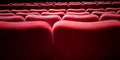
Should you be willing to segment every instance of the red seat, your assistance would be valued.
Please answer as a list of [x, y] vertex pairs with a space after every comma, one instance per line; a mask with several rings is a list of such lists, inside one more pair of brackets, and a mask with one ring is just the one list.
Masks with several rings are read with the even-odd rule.
[[49, 9], [48, 12], [61, 12], [66, 13], [66, 9]]
[[105, 12], [99, 11], [95, 11], [90, 14], [93, 14], [99, 16], [99, 17], [103, 14], [116, 14], [116, 12]]
[[78, 9], [82, 7], [82, 4], [79, 2], [69, 2], [68, 6], [69, 8]]
[[30, 11], [26, 9], [20, 10], [16, 10], [14, 9], [10, 11], [13, 13], [22, 12], [24, 12], [28, 13]]
[[93, 3], [95, 2], [87, 1], [83, 1], [80, 3], [84, 4], [89, 3]]
[[55, 2], [54, 8], [57, 9], [67, 9], [68, 7], [68, 3], [58, 2], [56, 4]]
[[0, 16], [14, 16], [16, 14], [12, 13], [0, 13]]
[[53, 45], [52, 40], [51, 28], [49, 24], [45, 22], [41, 21], [37, 22], [39, 21], [25, 22], [4, 22], [0, 21], [0, 38], [1, 42], [0, 40], [1, 47], [0, 45], [1, 49], [1, 56], [0, 60], [2, 58], [4, 58], [4, 60], [51, 60], [53, 59], [52, 54], [52, 48], [53, 50], [52, 45]]
[[41, 14], [43, 12], [47, 12], [47, 9], [30, 9], [30, 12], [37, 12]]
[[0, 16], [0, 21], [4, 21], [13, 22], [21, 22], [26, 20], [21, 16]]
[[105, 11], [111, 11], [118, 12], [116, 11], [120, 10], [120, 8], [106, 8]]
[[111, 19], [115, 20], [119, 20], [120, 22], [120, 15], [118, 14], [103, 14], [102, 16], [101, 14], [100, 21], [107, 20], [113, 20]]
[[65, 21], [60, 21], [54, 24], [53, 29], [54, 45], [54, 50], [55, 48], [54, 52], [55, 52], [54, 54], [55, 60], [115, 60], [113, 59], [118, 60], [120, 59], [119, 57], [120, 53], [120, 49], [119, 45], [120, 47], [119, 41], [120, 43], [120, 22], [118, 21], [112, 20], [108, 20], [110, 21], [93, 22], [81, 22]]
[[60, 17], [56, 15], [43, 16], [33, 15], [30, 15], [26, 16], [25, 20], [28, 21], [44, 21], [48, 22], [52, 27], [54, 23], [62, 19], [60, 18], [62, 17]]
[[102, 8], [93, 9], [95, 8], [89, 8], [85, 11], [92, 13], [94, 11], [104, 11], [104, 9]]
[[85, 12], [85, 9], [68, 9], [67, 12]]
[[113, 6], [112, 5], [112, 3], [108, 2], [98, 2], [98, 7], [101, 8], [105, 8]]
[[0, 10], [9, 9], [10, 9], [10, 5], [8, 4], [3, 4], [5, 3], [1, 4], [0, 5]]
[[90, 15], [90, 13], [88, 12], [67, 12], [66, 15]]
[[40, 7], [40, 5], [38, 4], [27, 4], [23, 6], [26, 8], [24, 9], [39, 9]]
[[40, 4], [40, 8], [43, 9], [47, 9], [54, 8], [53, 4], [47, 3], [42, 3], [44, 4]]
[[116, 7], [120, 7], [120, 1], [115, 1], [117, 2], [112, 2], [112, 6], [118, 8]]
[[10, 10], [0, 10], [0, 13], [10, 13]]
[[57, 2], [46, 2], [44, 3], [51, 4], [55, 4]]
[[98, 21], [98, 19], [99, 19], [97, 15], [66, 15], [61, 19], [64, 20], [69, 20], [74, 21], [87, 22], [91, 22]]
[[40, 15], [40, 13], [35, 12], [27, 13], [21, 12], [16, 13], [17, 16], [21, 16], [26, 17], [28, 15]]
[[41, 13], [42, 16], [49, 15], [57, 15], [61, 17], [62, 18], [65, 14], [66, 13], [60, 12], [53, 12], [55, 13], [51, 12], [45, 12]]
[[11, 3], [9, 9], [25, 9], [25, 4], [23, 3]]
[[94, 2], [86, 2], [88, 3], [83, 3], [82, 7], [83, 5], [83, 8], [97, 8], [97, 4]]

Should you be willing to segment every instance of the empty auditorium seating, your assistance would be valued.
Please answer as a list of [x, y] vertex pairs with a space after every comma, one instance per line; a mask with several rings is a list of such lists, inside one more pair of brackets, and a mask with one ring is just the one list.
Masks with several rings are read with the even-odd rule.
[[41, 14], [43, 12], [47, 12], [47, 9], [30, 9], [30, 12], [37, 12]]
[[0, 1], [0, 48], [1, 46], [0, 55], [0, 60], [120, 60], [120, 32], [120, 1], [116, 0], [117, 1], [110, 1], [106, 0], [102, 1], [93, 1], [73, 0], [67, 1], [69, 0], [59, 0], [55, 1], [51, 0], [33, 0], [17, 0], [13, 2], [12, 1], [14, 0], [5, 1], [7, 0], [4, 0]]
[[116, 20], [120, 20], [120, 15], [118, 14], [104, 14], [100, 16], [100, 21], [107, 20], [112, 20], [110, 19]]
[[0, 13], [0, 16], [14, 16], [16, 14], [12, 13]]
[[66, 15], [89, 15], [91, 13], [87, 12], [67, 12]]
[[43, 16], [33, 15], [30, 15], [26, 16], [25, 20], [28, 21], [44, 21], [48, 22], [52, 27], [54, 23], [62, 19], [60, 18], [62, 17], [60, 17], [56, 15]]
[[26, 20], [21, 16], [0, 16], [0, 21], [4, 21], [13, 22], [21, 22]]
[[68, 9], [67, 12], [85, 12], [85, 9]]
[[0, 60], [4, 59], [5, 60], [53, 60], [52, 53], [52, 51], [53, 47], [52, 49], [53, 44], [52, 41], [51, 28], [48, 23], [41, 21], [24, 22], [4, 22], [0, 21], [0, 40], [1, 48], [1, 52], [0, 56], [1, 54], [2, 58], [0, 58]]
[[40, 14], [43, 16], [44, 14], [44, 16], [47, 15], [57, 15], [61, 17], [61, 18], [66, 14], [62, 12], [53, 12], [55, 13], [51, 12], [44, 12]]
[[61, 19], [64, 20], [76, 21], [85, 22], [91, 22], [98, 21], [98, 19], [99, 19], [97, 15], [66, 15]]
[[119, 60], [120, 49], [119, 45], [120, 46], [119, 42], [120, 38], [120, 22], [116, 20], [106, 20], [108, 21], [94, 22], [87, 22], [89, 23], [84, 22], [80, 22], [66, 21], [60, 21], [54, 24], [53, 28], [54, 44], [55, 60]]
[[89, 8], [85, 11], [92, 13], [94, 11], [104, 11], [104, 9], [102, 8], [93, 9], [95, 8]]
[[112, 11], [106, 12], [99, 11], [95, 11], [90, 14], [93, 14], [99, 16], [99, 17], [103, 14], [115, 14], [117, 13]]
[[48, 12], [62, 12], [66, 13], [66, 9], [49, 9]]

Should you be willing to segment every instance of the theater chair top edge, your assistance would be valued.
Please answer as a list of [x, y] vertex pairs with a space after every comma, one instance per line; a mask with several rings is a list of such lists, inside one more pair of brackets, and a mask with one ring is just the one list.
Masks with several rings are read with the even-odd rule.
[[36, 21], [22, 22], [8, 22], [0, 21], [0, 29], [13, 29], [17, 30], [18, 29], [19, 30], [24, 29], [37, 28], [41, 28], [51, 30], [51, 28], [49, 24], [43, 21]]
[[60, 21], [54, 24], [53, 29], [53, 31], [59, 28], [65, 28], [69, 29], [82, 30], [95, 30], [99, 29], [97, 30], [102, 29], [113, 27], [120, 27], [120, 21], [114, 20], [108, 20], [106, 21], [92, 22], [83, 22], [69, 21]]

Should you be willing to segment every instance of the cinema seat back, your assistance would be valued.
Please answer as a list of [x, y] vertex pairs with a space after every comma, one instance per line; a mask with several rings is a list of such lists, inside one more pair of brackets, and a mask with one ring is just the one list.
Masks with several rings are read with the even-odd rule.
[[53, 60], [52, 51], [53, 48], [51, 47], [53, 46], [52, 43], [53, 45], [52, 41], [51, 28], [48, 23], [41, 21], [24, 22], [4, 22], [0, 21], [0, 38], [1, 50], [1, 54], [0, 54], [1, 56], [0, 60], [4, 59], [5, 60]]
[[106, 20], [108, 21], [94, 22], [82, 22], [66, 21], [60, 21], [56, 23], [55, 24], [53, 27], [54, 44], [55, 54], [54, 52], [55, 56], [55, 60], [112, 60], [116, 59], [114, 60], [119, 60], [120, 49], [119, 45], [120, 46], [119, 42], [120, 38], [120, 22], [116, 20]]
[[67, 20], [71, 21], [69, 20], [73, 21], [86, 22], [91, 22], [98, 21], [99, 20], [98, 16], [94, 15], [66, 15], [61, 19], [63, 20]]

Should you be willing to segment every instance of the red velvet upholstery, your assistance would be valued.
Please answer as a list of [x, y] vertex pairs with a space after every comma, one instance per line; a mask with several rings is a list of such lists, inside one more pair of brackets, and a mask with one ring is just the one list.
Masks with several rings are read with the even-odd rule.
[[67, 12], [85, 12], [85, 9], [68, 9]]
[[120, 42], [119, 44], [120, 40], [120, 22], [116, 20], [107, 20], [109, 21], [93, 22], [81, 22], [65, 21], [60, 21], [56, 23], [55, 24], [53, 27], [54, 44], [55, 53], [54, 58], [55, 56], [55, 60], [119, 60], [120, 54]]
[[[39, 21], [25, 22], [4, 22], [0, 21], [0, 35], [1, 39], [0, 37], [1, 50], [1, 54], [0, 54], [3, 59], [4, 60], [53, 60], [52, 52], [53, 46], [52, 48], [53, 44], [52, 42], [51, 27], [45, 22], [41, 21], [37, 22]], [[1, 57], [0, 59], [2, 60]]]
[[26, 20], [21, 16], [0, 16], [0, 21], [4, 21], [13, 22], [21, 22]]
[[0, 13], [10, 13], [10, 10], [0, 10]]
[[16, 14], [12, 13], [0, 13], [0, 16], [14, 16]]
[[14, 9], [10, 11], [13, 13], [22, 12], [24, 12], [28, 13], [30, 11], [26, 9], [20, 10], [16, 10]]
[[62, 12], [66, 13], [66, 9], [50, 9], [47, 11], [52, 12]]
[[30, 9], [30, 12], [37, 12], [41, 14], [43, 12], [47, 12], [47, 9]]
[[120, 1], [116, 1], [112, 3], [112, 6], [115, 7], [120, 7]]
[[40, 15], [40, 13], [36, 12], [26, 13], [22, 12], [18, 12], [17, 14], [16, 12], [16, 15], [26, 17], [28, 15]]
[[98, 19], [99, 19], [97, 15], [66, 15], [61, 19], [64, 20], [69, 20], [74, 21], [87, 22], [91, 22], [98, 21]]
[[40, 5], [38, 4], [29, 4], [25, 5], [25, 8], [28, 9], [39, 9], [40, 7]]
[[85, 2], [87, 3], [83, 3], [82, 7], [83, 5], [83, 8], [97, 8], [97, 4], [94, 2]]
[[120, 10], [120, 8], [106, 8], [105, 11], [113, 11], [118, 12], [116, 11]]
[[69, 8], [78, 9], [82, 7], [82, 4], [79, 2], [69, 2], [68, 6]]
[[104, 11], [104, 9], [102, 8], [93, 9], [95, 8], [89, 8], [85, 11], [92, 13], [94, 11]]
[[62, 19], [60, 18], [62, 17], [60, 17], [56, 15], [43, 16], [33, 15], [28, 15], [27, 17], [26, 15], [26, 19], [25, 17], [26, 21], [44, 21], [48, 22], [52, 27], [54, 23]]
[[25, 9], [25, 4], [23, 3], [10, 3], [9, 9]]
[[120, 22], [120, 15], [118, 14], [103, 14], [102, 16], [101, 14], [100, 21], [107, 20], [111, 20], [111, 19], [115, 20], [119, 20]]
[[95, 11], [90, 14], [93, 14], [99, 16], [99, 17], [103, 14], [116, 14], [116, 12], [105, 12], [99, 11]]
[[40, 5], [40, 8], [45, 9], [49, 9], [54, 7], [53, 4], [49, 3], [44, 3]]
[[56, 4], [55, 2], [54, 8], [57, 9], [67, 9], [68, 7], [68, 3], [62, 2], [57, 2]]
[[105, 8], [113, 6], [112, 5], [112, 3], [108, 2], [98, 2], [98, 4], [97, 4], [99, 8]]
[[87, 12], [67, 12], [66, 15], [89, 15], [91, 13]]
[[44, 12], [40, 14], [44, 16], [49, 15], [57, 15], [61, 17], [61, 18], [66, 14], [62, 12], [53, 12], [55, 13], [51, 12]]
[[8, 4], [0, 4], [0, 9], [4, 10], [5, 9], [9, 9], [10, 5]]
[[51, 4], [55, 4], [57, 2], [46, 2], [44, 3]]

